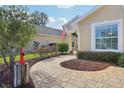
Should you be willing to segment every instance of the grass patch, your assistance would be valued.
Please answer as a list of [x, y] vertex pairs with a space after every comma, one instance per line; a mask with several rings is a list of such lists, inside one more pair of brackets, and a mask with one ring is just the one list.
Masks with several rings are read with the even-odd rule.
[[[35, 53], [25, 54], [24, 59], [26, 60], [40, 58], [44, 58], [42, 59], [47, 58], [57, 55], [56, 54], [55, 52], [51, 53], [46, 53], [48, 54], [44, 53], [40, 53], [42, 54]], [[16, 62], [19, 61], [20, 57], [20, 55], [17, 55], [15, 59]], [[0, 55], [0, 64], [4, 64], [3, 59]], [[8, 63], [9, 61], [9, 57], [10, 56], [6, 57]]]
[[[39, 54], [26, 54], [24, 58], [26, 59], [24, 60], [27, 60], [32, 59], [39, 58]], [[20, 55], [17, 55], [15, 59], [15, 61], [19, 61], [20, 57]], [[2, 57], [0, 55], [0, 64], [3, 64], [4, 63]], [[9, 57], [6, 57], [7, 61], [8, 63], [9, 61]]]

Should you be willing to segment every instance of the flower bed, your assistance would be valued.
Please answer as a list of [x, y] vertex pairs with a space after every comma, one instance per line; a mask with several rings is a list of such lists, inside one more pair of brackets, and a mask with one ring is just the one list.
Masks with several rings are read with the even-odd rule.
[[71, 60], [63, 62], [60, 64], [62, 67], [75, 70], [82, 71], [98, 71], [103, 70], [110, 66], [116, 66], [114, 65], [109, 63], [94, 61], [89, 61], [77, 59], [73, 59], [75, 60]]

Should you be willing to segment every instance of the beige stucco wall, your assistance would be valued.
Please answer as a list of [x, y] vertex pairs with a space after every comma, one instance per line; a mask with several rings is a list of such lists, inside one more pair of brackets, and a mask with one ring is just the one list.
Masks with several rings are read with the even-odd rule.
[[59, 36], [52, 36], [42, 35], [38, 35], [36, 36], [35, 36], [33, 40], [35, 41], [35, 40], [40, 42], [41, 45], [45, 45], [49, 43], [59, 43], [63, 42], [62, 38]]
[[34, 36], [33, 40], [31, 41], [25, 49], [28, 50], [32, 50], [33, 48], [33, 41], [37, 41], [40, 42], [40, 46], [44, 45], [48, 45], [50, 43], [59, 43], [66, 42], [66, 38], [65, 40], [61, 40], [63, 39], [59, 36], [53, 36], [45, 35], [41, 35], [37, 34], [39, 35]]
[[[98, 10], [93, 13], [83, 20], [80, 21], [78, 25], [80, 34], [79, 42], [80, 44], [79, 49], [80, 51], [84, 51], [91, 50], [91, 24], [94, 23], [98, 23], [100, 22], [114, 20], [123, 18], [121, 19], [123, 19], [123, 23], [124, 23], [123, 12], [124, 12], [122, 6], [115, 5], [111, 5], [107, 6], [108, 5], [104, 6]], [[124, 41], [124, 37], [123, 35], [123, 39]], [[124, 50], [124, 46], [123, 44], [123, 48]], [[123, 29], [124, 31], [124, 28]]]

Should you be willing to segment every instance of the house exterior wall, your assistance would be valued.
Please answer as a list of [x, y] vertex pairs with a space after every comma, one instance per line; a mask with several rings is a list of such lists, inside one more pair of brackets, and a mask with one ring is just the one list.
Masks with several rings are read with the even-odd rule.
[[[62, 43], [63, 41], [62, 37], [61, 39], [62, 30], [52, 28], [45, 26], [37, 26], [36, 24], [37, 32], [37, 33], [34, 37], [31, 42], [30, 41], [26, 47], [25, 46], [25, 51], [32, 51], [33, 49], [33, 41], [37, 41], [41, 43], [40, 44], [39, 46], [46, 46], [50, 43]], [[64, 43], [65, 42], [67, 41], [65, 37]], [[65, 36], [66, 38], [66, 33]]]
[[40, 45], [46, 45], [50, 43], [59, 43], [63, 42], [62, 38], [59, 36], [54, 36], [42, 35], [38, 35], [36, 36], [35, 36], [33, 40], [35, 41], [39, 41], [40, 43]]
[[[97, 23], [102, 22], [115, 20], [122, 19], [122, 25], [123, 23], [122, 28], [123, 26], [122, 30], [123, 29], [122, 33], [123, 31], [122, 35], [123, 33], [123, 42], [124, 40], [124, 14], [123, 7], [118, 5], [106, 5], [97, 10], [93, 13], [85, 18], [86, 19], [81, 20], [78, 24], [80, 34], [79, 41], [80, 45], [79, 46], [79, 51], [86, 51], [91, 50], [91, 30], [92, 32], [91, 27], [93, 26], [90, 26], [94, 23]], [[122, 45], [123, 49], [124, 52], [124, 45]]]
[[[29, 43], [27, 47], [26, 46], [25, 50], [30, 51], [33, 49], [33, 41], [37, 41], [41, 43], [40, 44], [39, 46], [48, 45], [50, 43], [62, 43], [63, 41], [61, 37], [59, 36], [43, 35], [37, 34], [39, 35], [34, 36], [33, 40], [30, 42]], [[66, 39], [64, 39], [64, 42], [66, 42]]]

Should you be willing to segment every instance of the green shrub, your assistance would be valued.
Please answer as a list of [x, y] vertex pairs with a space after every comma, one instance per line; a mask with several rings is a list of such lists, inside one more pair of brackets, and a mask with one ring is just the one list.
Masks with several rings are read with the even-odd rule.
[[62, 54], [66, 52], [67, 53], [69, 49], [69, 47], [67, 43], [62, 43], [58, 44], [58, 51], [62, 53]]
[[44, 59], [48, 58], [59, 55], [58, 51], [58, 47], [55, 45], [51, 45], [53, 46], [41, 47], [38, 49], [37, 49], [36, 53], [38, 53], [40, 57], [40, 58]]
[[119, 57], [118, 64], [119, 66], [124, 67], [124, 54], [123, 54]]
[[87, 51], [83, 52], [79, 51], [77, 54], [77, 57], [80, 59], [88, 60], [95, 61], [100, 61], [113, 63], [117, 64], [119, 56], [120, 56], [120, 53], [114, 52], [91, 52]]

